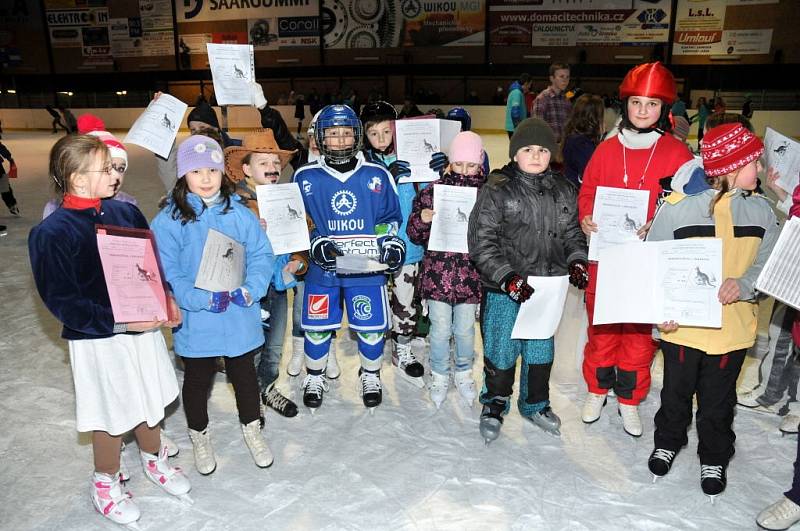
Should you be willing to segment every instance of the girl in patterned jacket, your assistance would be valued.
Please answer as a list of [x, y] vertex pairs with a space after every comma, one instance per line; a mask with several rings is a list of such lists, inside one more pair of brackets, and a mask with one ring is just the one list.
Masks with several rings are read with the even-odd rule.
[[[418, 286], [422, 300], [427, 303], [431, 327], [429, 332], [431, 376], [430, 397], [438, 409], [446, 398], [449, 382], [450, 337], [455, 337], [455, 370], [453, 379], [461, 397], [469, 404], [475, 400], [476, 392], [472, 371], [474, 356], [474, 328], [476, 307], [480, 303], [481, 291], [480, 276], [468, 253], [434, 251], [426, 249], [420, 269]], [[486, 180], [483, 170], [483, 150], [481, 138], [473, 132], [460, 132], [450, 145], [450, 164], [448, 170], [435, 184], [422, 190], [414, 202], [407, 230], [412, 243], [427, 246], [434, 214], [433, 197], [436, 184], [480, 188]], [[466, 223], [470, 212], [466, 212], [462, 222]]]

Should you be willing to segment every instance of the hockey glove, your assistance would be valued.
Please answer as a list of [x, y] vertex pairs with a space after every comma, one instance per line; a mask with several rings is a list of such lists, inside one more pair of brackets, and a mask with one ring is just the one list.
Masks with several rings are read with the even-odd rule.
[[248, 307], [252, 305], [253, 301], [252, 297], [247, 289], [243, 287], [240, 287], [230, 293], [230, 302], [242, 307]]
[[411, 176], [411, 171], [410, 166], [408, 162], [400, 160], [397, 160], [389, 165], [388, 169], [394, 178], [396, 182], [401, 178]]
[[583, 290], [588, 286], [589, 279], [586, 261], [580, 260], [575, 260], [570, 264], [568, 269], [569, 273], [569, 282], [578, 289]]
[[514, 301], [521, 304], [528, 300], [534, 293], [534, 288], [528, 284], [524, 278], [514, 273], [510, 273], [501, 283], [501, 289]]
[[388, 266], [387, 272], [392, 274], [398, 272], [402, 267], [405, 259], [406, 251], [405, 243], [399, 237], [393, 236], [385, 236], [380, 243], [380, 262]]
[[445, 168], [448, 166], [449, 162], [448, 156], [442, 152], [432, 153], [431, 159], [429, 163], [429, 167], [434, 171], [441, 175]]
[[335, 271], [336, 267], [336, 257], [344, 254], [332, 239], [322, 236], [318, 236], [311, 241], [311, 246], [310, 255], [312, 260], [325, 271]]
[[228, 307], [230, 303], [230, 296], [229, 292], [213, 292], [211, 297], [209, 306], [208, 310], [213, 313], [220, 313], [225, 312]]

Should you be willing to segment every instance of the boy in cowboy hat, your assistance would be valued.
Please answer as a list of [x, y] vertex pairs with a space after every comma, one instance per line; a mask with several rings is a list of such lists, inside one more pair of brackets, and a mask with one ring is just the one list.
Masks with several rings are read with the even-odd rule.
[[[307, 271], [308, 259], [307, 252], [277, 255], [273, 276], [266, 296], [260, 300], [265, 338], [265, 343], [257, 362], [257, 372], [261, 393], [262, 405], [270, 407], [285, 417], [294, 417], [297, 413], [297, 406], [275, 387], [287, 322], [287, 290], [295, 286], [296, 281], [286, 282], [283, 272], [299, 276]], [[225, 149], [225, 161], [226, 173], [236, 185], [236, 191], [242, 201], [258, 216], [256, 186], [274, 184], [278, 182], [282, 170], [296, 152], [280, 149], [271, 130], [262, 130], [245, 136], [242, 146], [232, 146]], [[261, 227], [266, 230], [266, 221], [261, 219]]]

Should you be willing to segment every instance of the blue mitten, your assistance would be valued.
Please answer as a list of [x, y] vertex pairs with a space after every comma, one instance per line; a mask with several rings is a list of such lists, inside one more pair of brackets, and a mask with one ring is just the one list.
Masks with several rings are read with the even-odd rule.
[[396, 181], [403, 177], [407, 177], [411, 175], [411, 171], [409, 163], [405, 161], [401, 160], [397, 160], [389, 165], [388, 169]]
[[230, 301], [239, 306], [244, 307], [248, 307], [254, 302], [248, 290], [244, 287], [240, 287], [230, 293]]
[[448, 156], [442, 152], [437, 152], [432, 154], [431, 159], [429, 163], [429, 167], [434, 171], [441, 175], [445, 168], [448, 166], [449, 162]]
[[229, 292], [213, 292], [210, 300], [210, 304], [208, 310], [214, 313], [221, 313], [225, 311], [228, 307], [231, 301]]

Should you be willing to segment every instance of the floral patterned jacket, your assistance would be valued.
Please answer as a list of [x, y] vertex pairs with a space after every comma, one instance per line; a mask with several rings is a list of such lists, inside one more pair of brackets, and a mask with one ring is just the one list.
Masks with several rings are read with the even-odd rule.
[[[478, 271], [467, 253], [432, 251], [426, 249], [420, 267], [418, 286], [420, 298], [455, 304], [468, 303], [479, 304], [481, 297], [481, 281]], [[422, 222], [421, 213], [424, 208], [433, 209], [433, 186], [429, 186], [421, 191], [414, 201], [407, 229], [408, 236], [412, 242], [426, 246], [430, 235], [431, 223]], [[479, 188], [485, 183], [485, 175], [466, 176], [452, 173], [447, 173], [434, 183], [456, 186], [469, 186]]]

